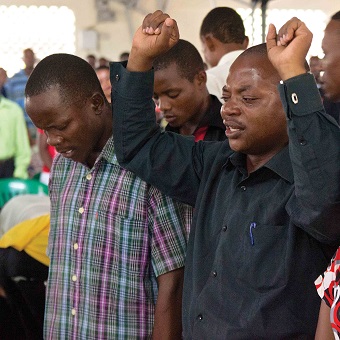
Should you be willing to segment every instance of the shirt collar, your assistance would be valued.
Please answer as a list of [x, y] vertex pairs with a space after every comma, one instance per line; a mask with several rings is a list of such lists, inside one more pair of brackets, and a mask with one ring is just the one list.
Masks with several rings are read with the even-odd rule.
[[96, 161], [96, 163], [101, 159], [103, 158], [104, 159], [109, 163], [117, 165], [119, 165], [115, 152], [114, 147], [113, 137], [111, 136], [108, 140], [103, 149], [101, 153], [98, 157]]
[[[289, 154], [289, 149], [287, 145], [267, 162], [263, 167], [267, 168], [279, 175], [282, 178], [291, 183], [294, 183], [294, 178], [293, 171]], [[246, 170], [246, 155], [238, 152], [233, 152], [228, 158], [226, 163], [226, 167], [235, 166], [233, 167], [239, 168], [243, 172], [241, 169]]]
[[294, 182], [294, 178], [292, 166], [291, 161], [289, 154], [289, 149], [288, 145], [287, 145], [266, 163], [264, 166], [270, 169], [279, 175], [279, 176], [292, 183]]

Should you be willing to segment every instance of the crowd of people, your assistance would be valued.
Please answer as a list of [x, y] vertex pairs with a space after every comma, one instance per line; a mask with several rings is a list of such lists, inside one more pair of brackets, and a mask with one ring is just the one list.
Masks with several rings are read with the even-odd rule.
[[[85, 58], [63, 53], [49, 55], [37, 63], [32, 48], [24, 51], [25, 68], [11, 78], [0, 68], [0, 115], [7, 126], [0, 124], [0, 142], [7, 147], [0, 150], [0, 177], [28, 178], [32, 144], [37, 143], [43, 165], [39, 180], [49, 184], [49, 197], [28, 211], [35, 213], [18, 219], [19, 196], [10, 200], [0, 212], [0, 332], [5, 338], [66, 339], [340, 339], [340, 268], [340, 133], [339, 129], [340, 75], [340, 10], [331, 17], [325, 30], [322, 45], [324, 59], [314, 56], [305, 61], [313, 38], [309, 28], [297, 18], [292, 18], [280, 28], [270, 24], [265, 43], [250, 47], [240, 15], [230, 7], [216, 7], [205, 16], [199, 32], [204, 57], [188, 40], [180, 39], [176, 20], [159, 10], [146, 16], [134, 36], [130, 52], [123, 52], [116, 63], [90, 54]], [[35, 204], [35, 198], [27, 198], [26, 207]]]

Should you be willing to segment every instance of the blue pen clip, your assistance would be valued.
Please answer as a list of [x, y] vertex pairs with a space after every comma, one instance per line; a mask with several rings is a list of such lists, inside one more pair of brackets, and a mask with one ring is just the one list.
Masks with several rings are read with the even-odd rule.
[[257, 223], [253, 222], [250, 224], [249, 231], [250, 236], [250, 240], [252, 247], [254, 244], [254, 237], [252, 231], [252, 229], [256, 228], [256, 224]]

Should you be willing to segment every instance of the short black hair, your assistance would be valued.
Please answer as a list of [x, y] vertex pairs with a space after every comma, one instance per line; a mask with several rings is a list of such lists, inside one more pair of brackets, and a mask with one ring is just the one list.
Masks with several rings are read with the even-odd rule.
[[74, 55], [61, 53], [47, 56], [38, 63], [28, 79], [25, 89], [25, 97], [31, 97], [48, 91], [51, 87], [55, 86], [59, 87], [60, 94], [66, 104], [69, 105], [76, 102], [84, 100], [92, 96], [93, 93], [100, 92], [105, 97], [96, 73], [90, 64], [85, 60]]
[[243, 43], [244, 39], [246, 38], [245, 34], [245, 30], [242, 18], [234, 9], [227, 7], [216, 7], [209, 12], [205, 17], [201, 25], [200, 32], [200, 36], [203, 37], [207, 35], [207, 34], [211, 34], [217, 39], [223, 43]]
[[154, 60], [153, 65], [155, 71], [161, 70], [167, 68], [170, 64], [175, 63], [177, 66], [179, 73], [181, 77], [193, 82], [195, 75], [204, 70], [204, 63], [202, 58], [199, 52], [195, 46], [189, 42], [183, 39], [179, 39], [178, 43], [175, 45], [168, 51], [164, 54], [158, 57]]
[[332, 15], [331, 20], [339, 20], [340, 22], [340, 11], [336, 12], [336, 13]]

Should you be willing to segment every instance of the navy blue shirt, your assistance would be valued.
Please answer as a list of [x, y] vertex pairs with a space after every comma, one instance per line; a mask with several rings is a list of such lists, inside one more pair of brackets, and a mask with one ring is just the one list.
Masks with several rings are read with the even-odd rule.
[[278, 86], [286, 113], [289, 136], [289, 144], [269, 160], [264, 166], [249, 174], [246, 168], [246, 155], [231, 151], [228, 142], [198, 142], [170, 132], [161, 132], [155, 121], [153, 101], [153, 71], [136, 73], [128, 72], [120, 63], [111, 63], [111, 73], [115, 147], [119, 163], [142, 178], [158, 187], [168, 195], [195, 206], [194, 218], [189, 241], [185, 271], [183, 306], [184, 339], [305, 339], [314, 338], [320, 303], [313, 281], [323, 272], [340, 238], [340, 127], [325, 114], [313, 75], [307, 74], [293, 78]]

